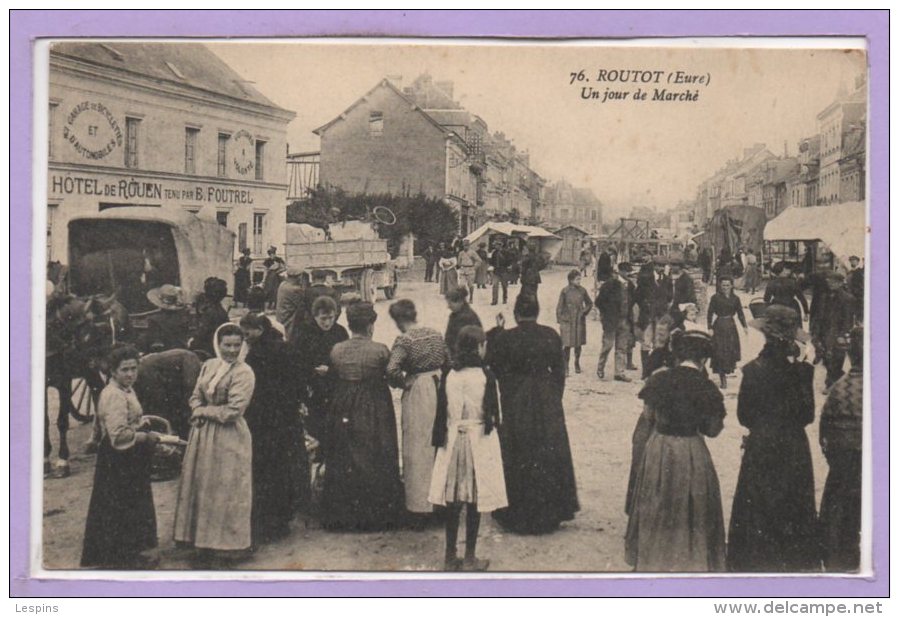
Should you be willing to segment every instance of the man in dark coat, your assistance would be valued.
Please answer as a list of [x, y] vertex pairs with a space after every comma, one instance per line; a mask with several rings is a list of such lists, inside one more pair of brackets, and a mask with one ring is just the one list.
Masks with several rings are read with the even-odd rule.
[[635, 298], [635, 287], [627, 277], [631, 270], [630, 263], [623, 262], [618, 265], [618, 273], [603, 283], [596, 298], [596, 305], [599, 311], [603, 328], [602, 347], [596, 373], [598, 378], [603, 379], [606, 360], [614, 347], [615, 352], [614, 369], [614, 380], [626, 382], [632, 381], [625, 375], [627, 353], [633, 333], [633, 309]]
[[698, 264], [702, 271], [703, 272], [702, 279], [704, 283], [709, 283], [711, 279], [712, 258], [709, 248], [704, 248], [700, 250], [698, 257]]
[[425, 282], [432, 282], [436, 263], [435, 251], [429, 242], [422, 254], [422, 256], [425, 262]]
[[275, 315], [278, 322], [284, 326], [285, 332], [285, 339], [288, 344], [295, 344], [298, 328], [300, 323], [311, 319], [310, 313], [311, 309], [306, 303], [306, 286], [304, 282], [304, 270], [292, 267], [286, 271], [286, 279], [279, 287], [277, 292], [276, 311]]
[[147, 292], [147, 299], [161, 310], [150, 315], [147, 320], [147, 328], [140, 345], [141, 349], [144, 353], [158, 352], [170, 349], [187, 349], [190, 336], [190, 317], [180, 288], [170, 284], [166, 284]]
[[196, 333], [190, 344], [191, 349], [204, 355], [206, 359], [215, 357], [213, 342], [214, 333], [220, 325], [229, 321], [228, 314], [220, 302], [227, 296], [227, 285], [225, 281], [216, 277], [209, 277], [204, 283], [204, 292], [197, 301], [197, 324]]
[[854, 255], [849, 258], [850, 268], [851, 268], [847, 278], [847, 287], [849, 291], [855, 299], [855, 315], [857, 323], [863, 323], [864, 319], [865, 272], [864, 267], [860, 265], [860, 258]]
[[494, 517], [499, 524], [510, 531], [529, 534], [546, 533], [557, 529], [561, 522], [571, 520], [579, 509], [574, 472], [562, 401], [565, 382], [565, 367], [560, 336], [553, 329], [536, 323], [540, 308], [536, 297], [524, 294], [517, 298], [514, 311], [517, 327], [505, 331], [502, 316], [497, 318], [497, 326], [488, 333], [486, 362], [497, 377], [503, 414], [502, 423], [498, 428], [509, 507], [496, 511]]
[[491, 305], [497, 305], [499, 297], [499, 288], [502, 287], [502, 298], [503, 304], [507, 304], [508, 294], [508, 287], [513, 255], [504, 247], [501, 239], [496, 239], [493, 252], [489, 257], [489, 263], [493, 270], [492, 299]]
[[823, 351], [825, 365], [827, 373], [824, 385], [828, 388], [842, 376], [850, 332], [854, 324], [855, 312], [855, 299], [843, 286], [844, 278], [840, 273], [832, 272], [827, 275], [828, 292], [824, 295], [819, 317], [811, 334], [813, 338]]
[[186, 440], [191, 428], [189, 421], [192, 413], [189, 402], [203, 363], [194, 352], [184, 349], [172, 349], [162, 352], [149, 354], [142, 357], [134, 390], [141, 404], [144, 414], [163, 417], [170, 422], [175, 433]]
[[459, 333], [465, 326], [474, 326], [481, 327], [481, 323], [479, 318], [467, 301], [467, 290], [463, 287], [458, 287], [447, 292], [446, 299], [447, 305], [451, 312], [449, 317], [445, 336], [445, 340], [451, 357], [455, 354], [457, 341]]
[[678, 308], [682, 304], [697, 304], [694, 281], [683, 269], [684, 262], [682, 255], [676, 253], [671, 255], [669, 262], [670, 264], [670, 274], [667, 278], [667, 294], [670, 299], [669, 310], [670, 314], [674, 317], [678, 328], [683, 322], [683, 316]]
[[801, 307], [802, 314], [807, 316], [809, 311], [808, 303], [797, 282], [792, 276], [791, 272], [782, 261], [775, 264], [772, 268], [772, 273], [776, 276], [768, 282], [764, 295], [764, 301], [768, 304], [776, 304], [788, 307], [799, 312]]
[[521, 283], [522, 285], [521, 294], [530, 294], [537, 298], [539, 285], [542, 281], [540, 271], [545, 266], [545, 262], [536, 247], [531, 246], [521, 260]]

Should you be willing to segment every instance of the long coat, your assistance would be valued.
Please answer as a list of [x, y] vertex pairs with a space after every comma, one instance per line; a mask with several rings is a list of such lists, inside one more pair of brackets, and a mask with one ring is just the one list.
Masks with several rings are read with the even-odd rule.
[[252, 435], [253, 471], [253, 528], [256, 539], [262, 541], [285, 534], [290, 519], [308, 503], [309, 473], [299, 406], [306, 389], [290, 347], [276, 330], [270, 329], [250, 346], [245, 362], [253, 369], [256, 380], [254, 392], [246, 413], [246, 419]]
[[814, 569], [818, 565], [814, 479], [809, 444], [804, 428], [814, 420], [813, 366], [804, 362], [790, 362], [782, 350], [768, 343], [758, 357], [743, 367], [743, 376], [738, 399], [738, 421], [751, 431], [746, 439], [732, 510], [728, 540], [727, 566], [730, 571], [792, 572]]
[[196, 547], [220, 550], [242, 550], [251, 547], [252, 463], [252, 437], [243, 415], [252, 398], [255, 382], [253, 370], [244, 362], [236, 361], [217, 383], [211, 395], [206, 391], [223, 360], [215, 358], [205, 362], [190, 401], [195, 414], [200, 407], [208, 417], [192, 427], [184, 457], [176, 505], [174, 531], [174, 541], [190, 543]]
[[586, 317], [592, 309], [593, 304], [587, 291], [580, 285], [569, 284], [560, 293], [559, 299], [556, 310], [556, 318], [560, 328], [560, 332], [563, 347], [578, 347], [586, 344], [587, 340], [586, 333]]
[[494, 513], [495, 519], [506, 528], [521, 533], [544, 533], [556, 529], [562, 521], [571, 520], [579, 509], [574, 472], [562, 401], [565, 381], [565, 366], [560, 336], [551, 328], [527, 321], [508, 331], [495, 328], [488, 333], [487, 362], [498, 379], [502, 412], [499, 434], [509, 506]]

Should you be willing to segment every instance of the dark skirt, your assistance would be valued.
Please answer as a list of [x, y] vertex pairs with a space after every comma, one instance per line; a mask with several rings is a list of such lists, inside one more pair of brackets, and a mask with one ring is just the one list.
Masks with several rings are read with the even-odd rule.
[[825, 569], [834, 572], [850, 572], [859, 570], [860, 560], [861, 494], [862, 473], [861, 452], [857, 450], [841, 450], [828, 454], [829, 471], [825, 485], [821, 504], [819, 521]]
[[157, 533], [155, 511], [150, 478], [152, 447], [145, 444], [137, 444], [126, 450], [115, 450], [106, 436], [98, 447], [93, 487], [87, 517], [81, 562], [81, 567], [120, 567], [129, 565], [140, 552], [157, 546]]
[[235, 302], [246, 303], [248, 291], [251, 285], [250, 270], [240, 268], [236, 272], [234, 278], [234, 282], [233, 297]]
[[[305, 446], [303, 428], [298, 418], [275, 418], [263, 423], [257, 422], [250, 426], [253, 447], [252, 456], [253, 500], [252, 515], [254, 542], [265, 542], [280, 538], [288, 533], [290, 522], [297, 513], [306, 510], [310, 500], [309, 467]], [[285, 416], [289, 411], [279, 409], [277, 415]]]
[[403, 489], [399, 474], [396, 420], [391, 395], [384, 379], [370, 379], [361, 381], [338, 381], [335, 387], [326, 423], [327, 427], [324, 445], [325, 469], [322, 503], [322, 523], [328, 529], [370, 530], [387, 529], [397, 524], [404, 509]]
[[728, 570], [735, 572], [796, 572], [818, 570], [820, 565], [816, 532], [816, 516], [813, 471], [808, 440], [804, 428], [792, 426], [788, 427], [770, 427], [766, 430], [754, 431], [747, 437], [732, 508], [728, 538], [727, 559]]
[[736, 364], [741, 358], [740, 342], [735, 321], [732, 316], [724, 317], [718, 316], [712, 327], [712, 335], [713, 353], [711, 361], [712, 372], [719, 374], [732, 374], [735, 370]]

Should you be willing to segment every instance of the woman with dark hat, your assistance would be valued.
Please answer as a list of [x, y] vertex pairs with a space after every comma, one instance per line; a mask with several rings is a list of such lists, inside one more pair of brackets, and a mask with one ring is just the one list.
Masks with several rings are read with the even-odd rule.
[[242, 254], [238, 261], [237, 267], [234, 274], [234, 300], [236, 305], [245, 305], [247, 300], [247, 294], [251, 286], [251, 277], [250, 268], [252, 264], [251, 252], [249, 248], [245, 247], [241, 252]]
[[305, 392], [305, 385], [297, 375], [296, 362], [291, 348], [265, 315], [249, 313], [239, 321], [249, 348], [245, 360], [255, 375], [255, 388], [245, 415], [252, 438], [252, 480], [253, 490], [252, 523], [254, 544], [269, 542], [288, 535], [290, 521], [308, 502], [309, 471], [299, 407]]
[[323, 445], [326, 462], [322, 503], [323, 524], [329, 529], [376, 530], [391, 527], [397, 523], [403, 508], [403, 490], [399, 475], [396, 418], [385, 372], [391, 354], [387, 346], [371, 341], [377, 316], [370, 302], [358, 302], [348, 307], [346, 313], [352, 336], [349, 340], [335, 345], [331, 353], [332, 370], [337, 378], [327, 420]]
[[703, 368], [712, 351], [711, 336], [701, 331], [677, 332], [672, 343], [677, 366], [650, 376], [639, 396], [644, 402], [644, 410], [634, 432], [631, 472], [626, 507], [629, 518], [626, 539], [626, 560], [637, 571], [660, 572], [692, 572], [723, 571], [725, 567], [725, 535], [719, 484], [716, 471], [703, 436], [714, 437], [721, 432], [726, 414], [722, 395], [706, 377]]
[[177, 348], [184, 349], [188, 348], [189, 330], [189, 317], [181, 289], [175, 285], [165, 284], [147, 292], [147, 299], [161, 311], [149, 315], [147, 322], [147, 329], [141, 345], [142, 349], [145, 353], [158, 352]]
[[743, 312], [741, 300], [734, 294], [734, 282], [731, 276], [719, 276], [718, 281], [718, 292], [713, 295], [710, 301], [707, 314], [708, 329], [712, 332], [713, 351], [711, 365], [712, 372], [719, 375], [721, 389], [725, 389], [727, 385], [727, 376], [735, 371], [736, 364], [741, 358], [740, 340], [734, 319], [734, 315], [738, 318], [745, 334], [747, 330], [747, 323]]
[[809, 444], [805, 429], [814, 419], [813, 366], [803, 360], [796, 341], [807, 341], [799, 316], [793, 309], [776, 304], [768, 306], [762, 316], [749, 323], [765, 335], [766, 343], [758, 357], [744, 366], [738, 401], [738, 421], [750, 431], [744, 439], [744, 451], [731, 514], [727, 555], [728, 569], [735, 572], [790, 572], [815, 570], [819, 565], [815, 527], [816, 521], [814, 480]]
[[529, 294], [520, 294], [515, 304], [516, 327], [506, 331], [501, 314], [497, 319], [497, 327], [488, 332], [487, 363], [498, 379], [503, 417], [499, 431], [509, 506], [494, 513], [494, 518], [505, 528], [518, 533], [536, 534], [549, 532], [558, 528], [561, 522], [573, 519], [579, 508], [574, 472], [562, 401], [565, 382], [565, 367], [560, 336], [551, 328], [537, 324], [539, 305], [536, 298]]

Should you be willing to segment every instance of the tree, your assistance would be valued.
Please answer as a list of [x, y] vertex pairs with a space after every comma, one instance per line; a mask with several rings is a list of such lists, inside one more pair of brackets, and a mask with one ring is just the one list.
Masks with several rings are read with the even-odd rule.
[[378, 230], [380, 236], [388, 241], [388, 249], [393, 257], [397, 254], [403, 239], [411, 233], [416, 238], [415, 252], [419, 253], [427, 243], [435, 246], [438, 242], [450, 240], [456, 235], [459, 223], [458, 215], [444, 200], [429, 197], [421, 193], [414, 195], [368, 194], [350, 194], [339, 188], [320, 187], [310, 190], [308, 200], [292, 202], [287, 209], [287, 223], [303, 223], [322, 228], [346, 220], [371, 220], [371, 211], [378, 206], [390, 209], [397, 218], [395, 225], [379, 225]]

